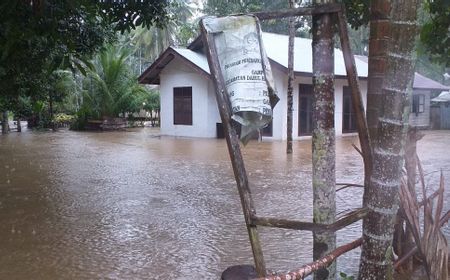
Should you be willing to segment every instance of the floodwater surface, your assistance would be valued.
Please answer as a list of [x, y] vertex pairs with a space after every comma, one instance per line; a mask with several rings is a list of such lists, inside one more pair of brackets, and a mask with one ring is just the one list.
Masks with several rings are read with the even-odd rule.
[[[11, 133], [0, 137], [0, 279], [217, 279], [226, 267], [238, 264], [252, 264], [252, 257], [238, 195], [225, 142], [219, 139], [197, 139], [160, 137], [155, 130], [146, 128], [122, 132], [88, 133], [67, 131]], [[250, 142], [243, 152], [258, 215], [308, 221], [312, 220], [311, 157], [311, 140], [294, 141], [294, 155], [285, 155], [285, 142], [277, 141]], [[267, 266], [272, 269], [281, 271], [293, 269], [312, 260], [312, 233], [262, 227], [260, 233]], [[446, 178], [450, 178], [450, 131], [431, 131], [418, 143], [418, 150], [424, 166], [430, 191], [436, 188], [441, 168]], [[358, 183], [363, 182], [362, 159], [350, 144], [357, 143], [357, 137], [342, 137], [337, 139], [337, 182]], [[349, 188], [337, 193], [337, 206], [339, 214], [361, 206], [362, 189]], [[339, 258], [338, 270], [351, 274], [357, 274], [360, 250], [357, 249]], [[360, 222], [338, 232], [338, 244], [344, 244], [361, 236]], [[445, 211], [449, 208], [450, 190], [447, 186]], [[450, 231], [446, 225], [447, 236]]]

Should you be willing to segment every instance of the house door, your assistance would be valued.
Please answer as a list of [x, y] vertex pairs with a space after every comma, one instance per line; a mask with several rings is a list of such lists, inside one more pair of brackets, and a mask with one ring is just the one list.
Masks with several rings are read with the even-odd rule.
[[344, 85], [343, 90], [343, 116], [342, 120], [343, 120], [342, 132], [345, 133], [357, 132], [356, 121], [356, 116], [353, 108], [351, 95], [351, 91], [350, 87]]
[[313, 86], [308, 84], [299, 84], [299, 98], [298, 131], [298, 136], [312, 135], [313, 124], [312, 120]]

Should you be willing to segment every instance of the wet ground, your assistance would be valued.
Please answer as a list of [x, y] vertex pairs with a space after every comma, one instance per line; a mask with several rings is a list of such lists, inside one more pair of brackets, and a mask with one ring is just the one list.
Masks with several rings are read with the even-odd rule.
[[[0, 279], [218, 279], [221, 271], [231, 265], [253, 262], [238, 196], [224, 140], [159, 137], [157, 131], [146, 128], [124, 132], [90, 133], [66, 131], [13, 133], [0, 137]], [[269, 216], [310, 221], [312, 214], [311, 165], [310, 140], [295, 141], [293, 156], [285, 156], [285, 142], [251, 142], [243, 151], [258, 214]], [[261, 234], [267, 266], [276, 270], [292, 269], [312, 260], [312, 235], [308, 232], [263, 228]], [[422, 159], [430, 188], [435, 188], [441, 168], [446, 178], [450, 178], [450, 131], [430, 131], [419, 143], [419, 154]], [[350, 145], [358, 140], [354, 137], [341, 137], [337, 143], [337, 181], [348, 183], [362, 183], [362, 159]], [[337, 194], [338, 213], [360, 206], [362, 190], [351, 188]], [[354, 275], [357, 271], [359, 250], [354, 250], [339, 259], [338, 270]], [[343, 244], [361, 236], [359, 223], [338, 232], [338, 243]], [[446, 187], [446, 210], [450, 208], [450, 187]], [[445, 229], [448, 235], [450, 231], [448, 224]]]

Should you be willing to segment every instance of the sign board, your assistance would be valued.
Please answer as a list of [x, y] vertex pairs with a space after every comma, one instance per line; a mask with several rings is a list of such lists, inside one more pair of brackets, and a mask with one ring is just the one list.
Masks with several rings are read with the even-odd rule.
[[268, 125], [272, 119], [273, 108], [279, 99], [276, 95], [274, 85], [271, 69], [261, 38], [261, 31], [258, 19], [250, 15], [241, 15], [218, 18], [214, 17], [208, 17], [203, 20], [204, 25], [207, 32], [213, 34], [218, 56], [218, 59], [229, 99], [232, 113], [232, 119], [241, 124], [241, 140], [245, 144], [255, 132], [260, 130]]

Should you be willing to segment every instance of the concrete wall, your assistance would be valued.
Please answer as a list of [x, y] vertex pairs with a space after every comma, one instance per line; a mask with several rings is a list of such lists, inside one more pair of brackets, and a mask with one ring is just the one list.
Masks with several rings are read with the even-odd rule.
[[[274, 78], [280, 100], [274, 110], [273, 133], [273, 139], [280, 139], [285, 140], [287, 137], [286, 130], [287, 132], [287, 122], [286, 118], [287, 114], [287, 76], [278, 70], [274, 70]], [[347, 80], [341, 79], [335, 79], [335, 129], [336, 135], [342, 135], [343, 98], [343, 87], [348, 85]], [[293, 139], [301, 139], [309, 136], [298, 136], [299, 90], [299, 84], [312, 84], [312, 77], [296, 77], [294, 81], [293, 90], [294, 90], [293, 123]], [[365, 108], [367, 101], [367, 82], [364, 80], [360, 80], [360, 89], [363, 95], [363, 101]]]
[[[187, 66], [184, 62], [176, 58], [164, 68], [160, 75], [161, 117], [161, 134], [166, 135], [196, 137], [215, 137], [215, 123], [213, 128], [211, 127], [212, 117], [214, 113], [210, 111], [212, 101], [210, 96], [209, 79], [193, 71], [191, 67]], [[192, 87], [192, 96], [193, 116], [192, 125], [174, 125], [173, 114], [173, 87]]]
[[[161, 82], [160, 90], [161, 94], [161, 134], [166, 135], [194, 137], [207, 137], [212, 138], [216, 137], [216, 124], [221, 122], [219, 114], [213, 85], [211, 80], [193, 71], [192, 68], [177, 58], [172, 61], [165, 67], [160, 76]], [[273, 71], [275, 83], [280, 100], [274, 110], [273, 115], [273, 132], [272, 137], [264, 137], [271, 139], [286, 139], [287, 119], [286, 121], [287, 107], [287, 76], [281, 71], [274, 69]], [[193, 125], [173, 125], [173, 87], [192, 87], [193, 117]], [[336, 135], [342, 135], [342, 112], [343, 86], [347, 86], [347, 81], [342, 79], [335, 79], [335, 127]], [[312, 77], [295, 77], [294, 87], [293, 139], [302, 139], [298, 135], [298, 119], [299, 83], [312, 84]], [[366, 99], [367, 85], [366, 81], [360, 81], [361, 90], [363, 94], [364, 106], [366, 103]]]

